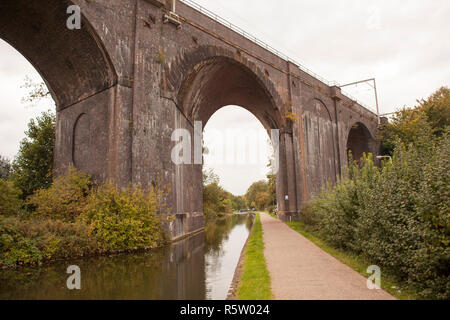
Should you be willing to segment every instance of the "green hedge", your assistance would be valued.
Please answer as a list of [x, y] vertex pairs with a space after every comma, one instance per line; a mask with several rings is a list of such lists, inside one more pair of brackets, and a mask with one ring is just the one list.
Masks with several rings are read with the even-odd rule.
[[17, 217], [9, 217], [5, 218], [0, 216], [0, 265], [12, 266], [26, 264], [39, 264], [47, 260], [62, 259], [72, 257], [78, 257], [88, 253], [92, 253], [96, 251], [98, 246], [96, 239], [90, 235], [88, 226], [82, 223], [66, 223], [61, 221], [49, 220], [39, 220], [35, 219], [29, 220], [23, 220]]
[[359, 164], [355, 162], [348, 168], [348, 176], [330, 191], [325, 191], [311, 202], [304, 212], [304, 220], [315, 228], [329, 244], [363, 256], [415, 290], [425, 299], [450, 299], [450, 251], [449, 247], [450, 231], [450, 142], [448, 133], [441, 138], [436, 138], [425, 135], [409, 146], [398, 144], [392, 159], [384, 162], [381, 169], [375, 166], [371, 155], [364, 157]]
[[130, 187], [125, 190], [118, 190], [111, 182], [99, 187], [92, 183], [89, 176], [74, 169], [69, 169], [67, 173], [56, 178], [50, 188], [40, 190], [28, 198], [27, 203], [34, 211], [27, 213], [19, 208], [24, 205], [19, 199], [20, 193], [15, 190], [10, 183], [0, 180], [0, 190], [5, 191], [0, 197], [0, 265], [12, 266], [24, 264], [39, 264], [44, 261], [102, 253], [154, 248], [164, 245], [167, 239], [162, 223], [167, 210], [160, 200], [166, 191], [155, 188], [149, 191]]

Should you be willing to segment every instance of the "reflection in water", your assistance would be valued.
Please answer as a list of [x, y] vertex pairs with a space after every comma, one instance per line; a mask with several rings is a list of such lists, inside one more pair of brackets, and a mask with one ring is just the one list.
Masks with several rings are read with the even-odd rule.
[[[237, 215], [206, 222], [205, 232], [173, 244], [169, 247], [138, 254], [127, 254], [53, 263], [47, 266], [36, 268], [27, 267], [16, 270], [0, 270], [0, 299], [169, 299], [190, 299], [194, 300], [213, 299], [225, 299], [243, 246], [248, 236], [252, 221], [250, 217]], [[67, 290], [66, 281], [69, 276], [66, 272], [68, 265], [78, 265], [81, 270], [81, 290]]]
[[216, 300], [221, 300], [226, 298], [230, 284], [233, 278], [235, 269], [239, 261], [240, 253], [248, 236], [248, 232], [245, 232], [247, 226], [243, 225], [239, 225], [231, 230], [223, 244], [219, 250], [210, 253], [205, 255], [206, 269], [206, 287], [207, 299]]

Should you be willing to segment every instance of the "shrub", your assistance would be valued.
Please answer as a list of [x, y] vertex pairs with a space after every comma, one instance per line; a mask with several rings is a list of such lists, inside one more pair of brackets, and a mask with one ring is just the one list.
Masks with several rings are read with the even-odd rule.
[[94, 238], [89, 235], [89, 230], [87, 226], [81, 223], [65, 223], [60, 221], [46, 220], [21, 220], [16, 217], [10, 217], [6, 218], [0, 217], [0, 265], [7, 265], [11, 266], [25, 264], [39, 264], [44, 261], [49, 260], [80, 256], [96, 251], [97, 244]]
[[[35, 195], [29, 197], [28, 203], [37, 209], [34, 213], [25, 217], [12, 216], [7, 218], [0, 215], [0, 265], [40, 264], [44, 261], [82, 256], [87, 254], [112, 252], [145, 248], [155, 248], [165, 243], [166, 239], [161, 223], [166, 218], [167, 210], [162, 200], [169, 190], [159, 188], [156, 182], [152, 192], [145, 192], [138, 188], [128, 188], [121, 192], [111, 183], [95, 188], [89, 176], [70, 167], [67, 172], [55, 179], [50, 188], [37, 191]], [[8, 182], [0, 179], [0, 208], [2, 215], [15, 214], [21, 202], [17, 196], [21, 193]]]
[[267, 207], [266, 210], [270, 215], [276, 216], [277, 214], [277, 209], [276, 205], [271, 205]]
[[28, 198], [28, 204], [35, 208], [34, 214], [44, 217], [72, 222], [83, 212], [87, 204], [88, 195], [93, 186], [90, 176], [72, 167], [70, 167], [67, 172], [55, 179], [49, 189], [40, 189], [33, 195]]
[[143, 191], [137, 188], [130, 187], [123, 191], [119, 191], [112, 183], [107, 183], [89, 196], [87, 207], [80, 218], [89, 225], [91, 234], [98, 240], [102, 249], [106, 251], [118, 251], [130, 249], [147, 248], [154, 248], [163, 244], [165, 240], [165, 236], [159, 215], [161, 210], [161, 206], [156, 192], [150, 192], [147, 194]]
[[8, 216], [9, 215], [17, 215], [21, 209], [23, 204], [20, 198], [21, 193], [19, 189], [15, 188], [11, 181], [6, 181], [0, 178], [0, 215]]
[[424, 298], [450, 299], [450, 188], [450, 142], [448, 131], [438, 138], [425, 129], [412, 144], [406, 146], [397, 141], [392, 160], [385, 162], [380, 170], [375, 166], [370, 155], [364, 157], [359, 165], [354, 163], [349, 166], [347, 177], [329, 191], [325, 191], [313, 200], [308, 207], [310, 217], [304, 221], [313, 224], [323, 238], [332, 246], [344, 249], [363, 256], [372, 263], [380, 266], [382, 270], [396, 277], [414, 289]]

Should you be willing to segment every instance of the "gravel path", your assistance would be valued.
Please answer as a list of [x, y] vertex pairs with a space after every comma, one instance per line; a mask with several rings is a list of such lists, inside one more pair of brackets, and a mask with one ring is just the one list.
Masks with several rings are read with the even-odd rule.
[[383, 290], [369, 290], [366, 285], [367, 279], [346, 265], [342, 263], [315, 245], [303, 236], [280, 221], [264, 213], [260, 213], [263, 228], [265, 248], [264, 252], [271, 279], [271, 285], [274, 299], [283, 300], [391, 300], [395, 298]]

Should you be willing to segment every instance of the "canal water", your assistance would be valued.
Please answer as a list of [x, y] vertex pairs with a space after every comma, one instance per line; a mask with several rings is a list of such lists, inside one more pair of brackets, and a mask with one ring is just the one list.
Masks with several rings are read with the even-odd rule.
[[[143, 253], [98, 257], [53, 263], [42, 267], [28, 267], [15, 270], [0, 270], [0, 299], [102, 299], [177, 300], [181, 299], [196, 300], [221, 300], [226, 298], [242, 249], [248, 237], [253, 221], [252, 217], [247, 215], [234, 215], [205, 222], [205, 231], [189, 238], [175, 243], [168, 247]], [[81, 271], [81, 290], [67, 290], [66, 282], [70, 275], [65, 272], [70, 265], [79, 266]]]

